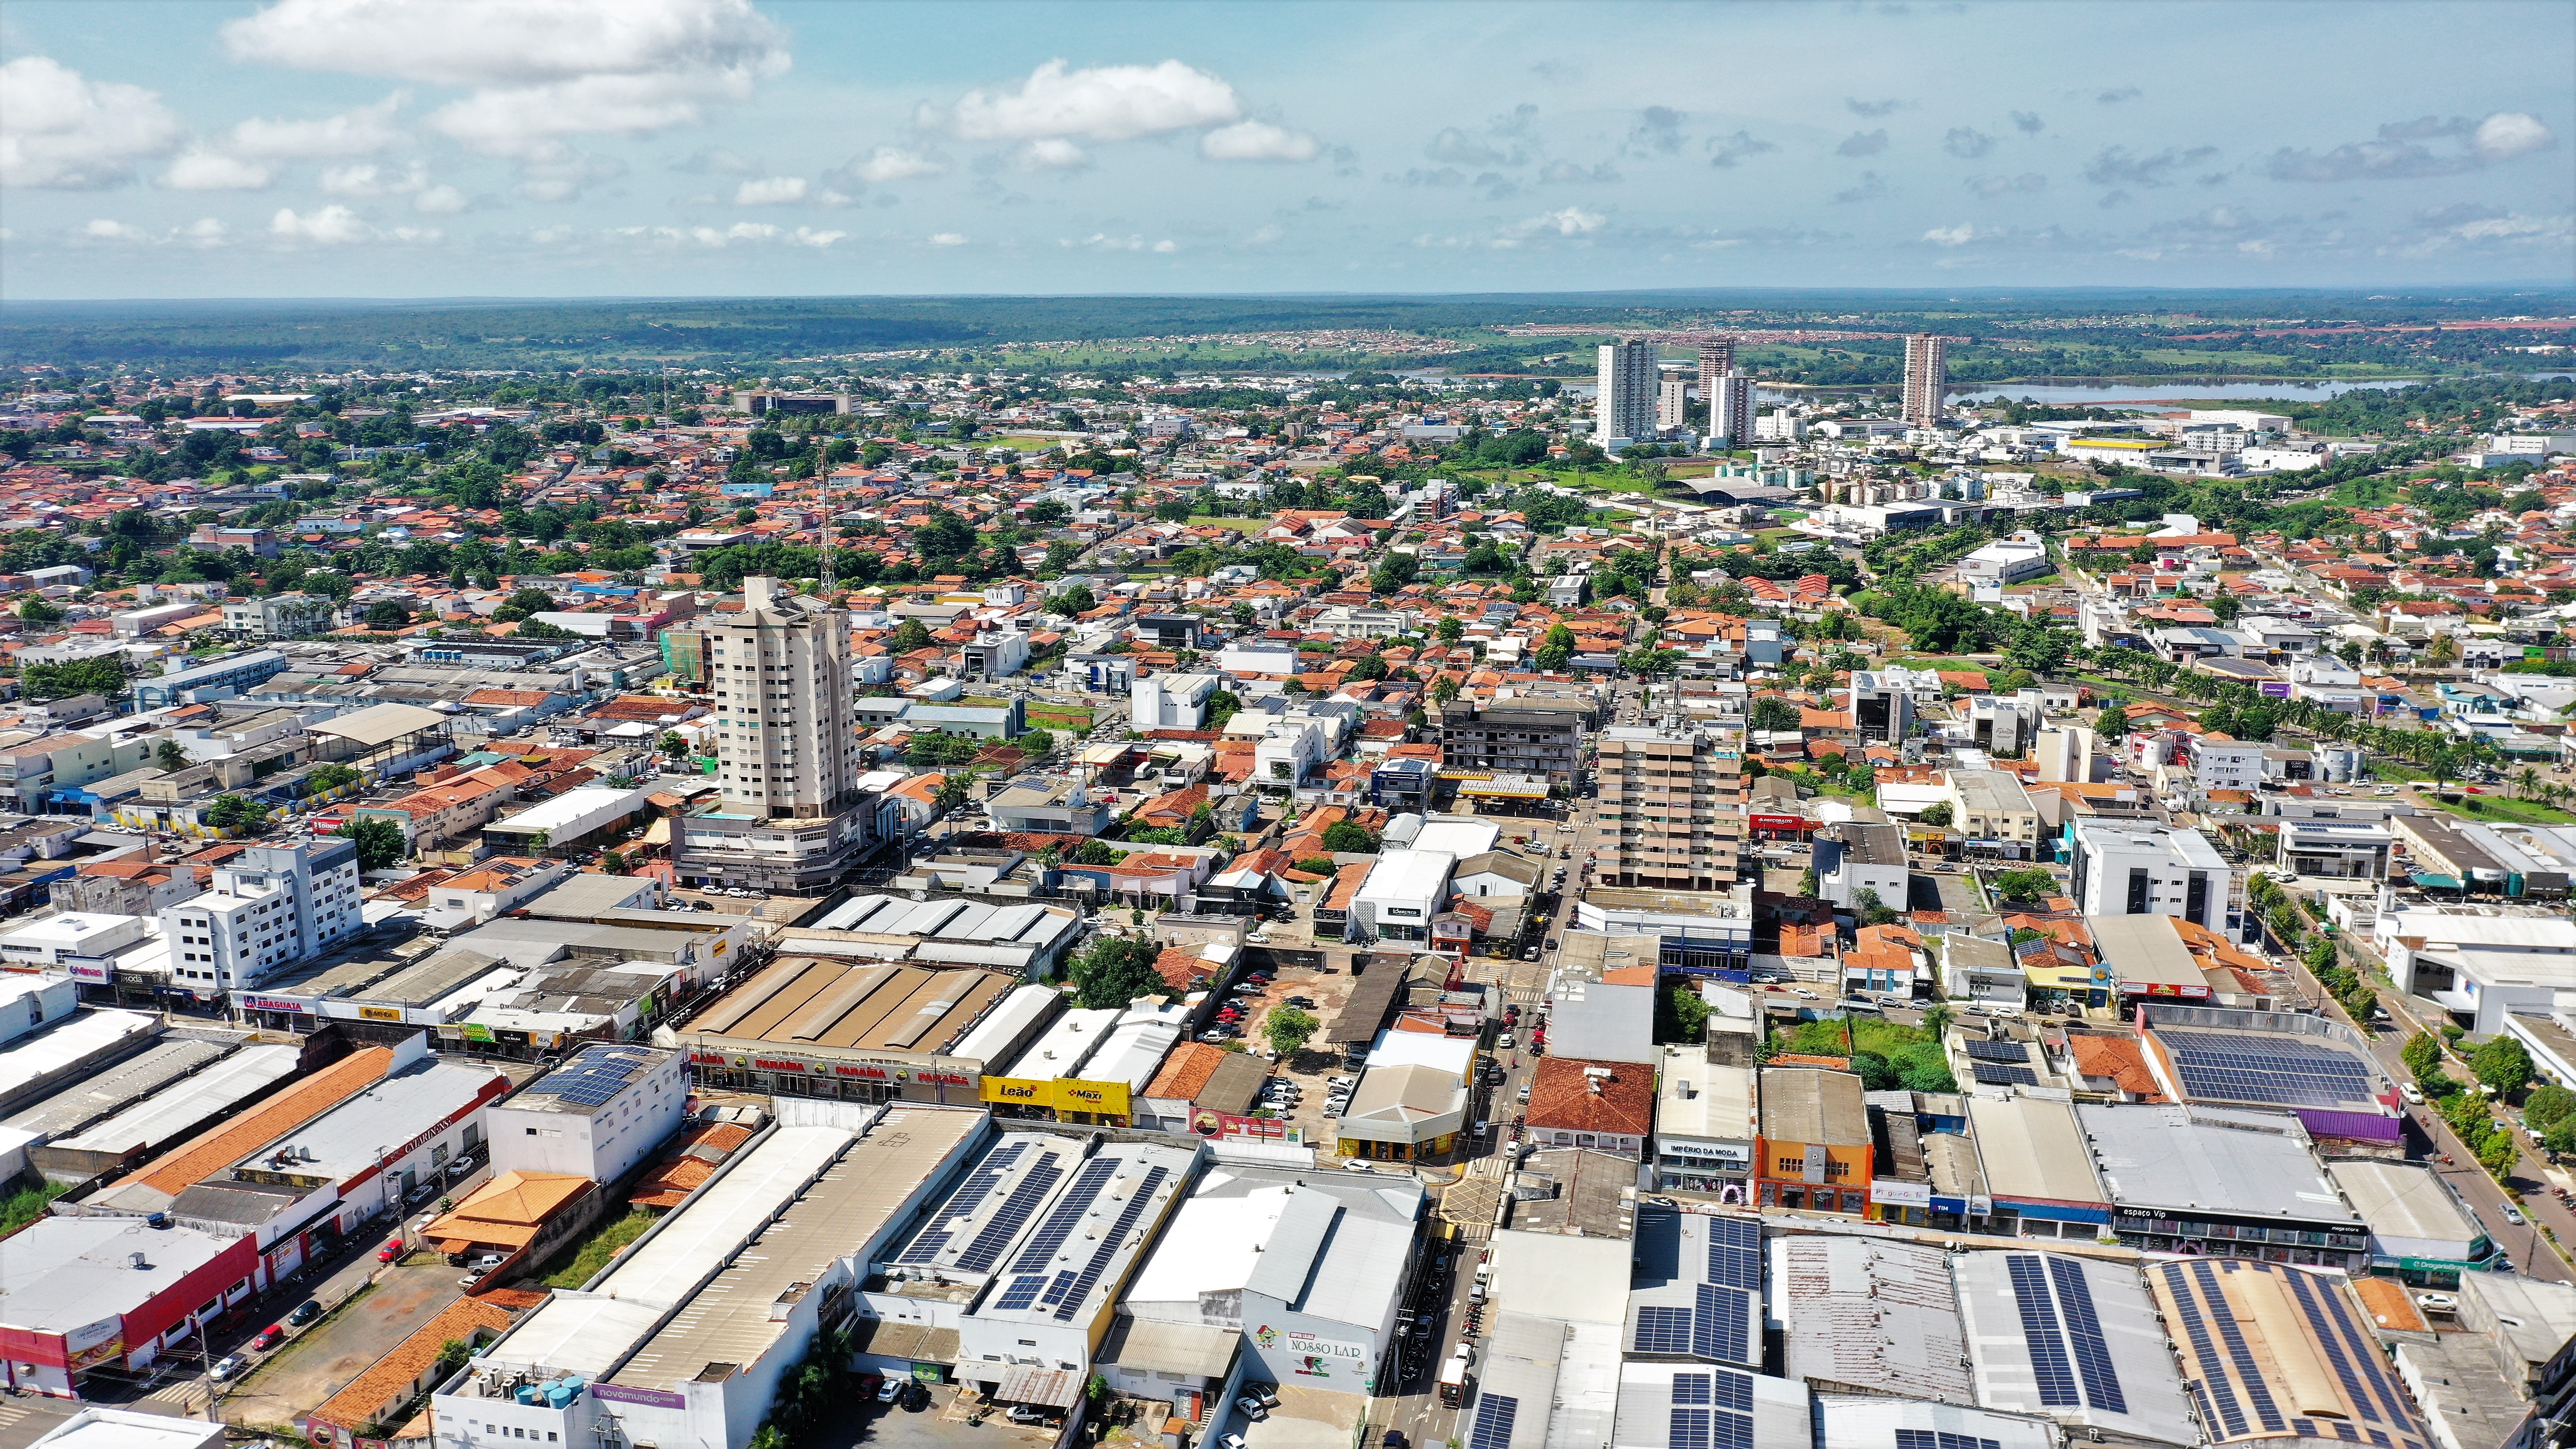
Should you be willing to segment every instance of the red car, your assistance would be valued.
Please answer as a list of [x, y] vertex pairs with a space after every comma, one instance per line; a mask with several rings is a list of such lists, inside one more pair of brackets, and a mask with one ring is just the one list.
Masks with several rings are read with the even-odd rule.
[[376, 1255], [377, 1261], [384, 1263], [393, 1263], [401, 1257], [404, 1249], [402, 1241], [398, 1239], [389, 1242], [378, 1250]]
[[283, 1324], [272, 1324], [257, 1335], [251, 1342], [251, 1348], [263, 1350], [272, 1347], [283, 1340], [287, 1331]]

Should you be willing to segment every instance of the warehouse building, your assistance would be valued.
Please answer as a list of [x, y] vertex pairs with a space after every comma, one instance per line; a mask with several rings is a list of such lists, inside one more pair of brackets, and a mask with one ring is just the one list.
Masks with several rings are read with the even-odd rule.
[[2153, 1300], [2133, 1265], [2051, 1253], [1975, 1251], [1954, 1257], [1953, 1275], [1981, 1407], [2052, 1419], [2073, 1433], [2187, 1446], [2201, 1441]]
[[2291, 1438], [2370, 1443], [2388, 1449], [2432, 1449], [2433, 1444], [2374, 1340], [2371, 1317], [2353, 1300], [2348, 1284], [2336, 1275], [2272, 1263], [2202, 1258], [2152, 1264], [2145, 1276], [2193, 1387], [2202, 1437], [2212, 1444]]
[[1955, 1289], [1942, 1250], [1898, 1241], [1823, 1233], [1793, 1233], [1769, 1239], [1769, 1330], [1784, 1333], [1787, 1378], [1829, 1381], [1861, 1390], [1955, 1405], [1974, 1403], [1974, 1388]]
[[863, 1101], [975, 1102], [985, 1063], [954, 1055], [953, 1048], [1018, 985], [1017, 977], [1004, 971], [836, 955], [785, 954], [707, 1006], [676, 1031], [704, 1082], [740, 1090]]

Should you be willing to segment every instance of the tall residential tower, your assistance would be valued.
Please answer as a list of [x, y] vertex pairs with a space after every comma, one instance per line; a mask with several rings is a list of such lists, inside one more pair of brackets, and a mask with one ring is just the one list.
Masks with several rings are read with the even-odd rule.
[[1932, 333], [1917, 333], [1906, 338], [1902, 410], [1904, 420], [1914, 426], [1932, 426], [1941, 422], [1946, 385], [1946, 338]]
[[1655, 435], [1658, 392], [1657, 348], [1647, 342], [1623, 342], [1599, 346], [1595, 442], [1606, 448], [1616, 441], [1650, 439]]

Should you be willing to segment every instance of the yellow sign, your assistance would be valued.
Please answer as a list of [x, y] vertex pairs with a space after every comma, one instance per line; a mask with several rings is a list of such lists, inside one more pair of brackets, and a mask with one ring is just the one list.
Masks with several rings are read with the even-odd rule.
[[403, 1019], [403, 1012], [398, 1008], [363, 1006], [359, 1008], [359, 1016], [365, 1020], [383, 1022], [400, 1023]]
[[986, 1075], [980, 1079], [979, 1099], [986, 1102], [1050, 1108], [1059, 1111], [1123, 1117], [1131, 1113], [1130, 1087], [1124, 1082], [1102, 1082], [1067, 1079], [1013, 1079]]

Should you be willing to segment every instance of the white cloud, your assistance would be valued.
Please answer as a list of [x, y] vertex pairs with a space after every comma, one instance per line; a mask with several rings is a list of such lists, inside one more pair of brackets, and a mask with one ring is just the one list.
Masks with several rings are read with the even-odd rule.
[[192, 149], [178, 157], [158, 180], [162, 187], [179, 190], [210, 191], [267, 189], [276, 179], [275, 168], [218, 151]]
[[1956, 247], [1964, 245], [1973, 240], [1979, 235], [1973, 225], [1963, 224], [1947, 229], [1938, 228], [1927, 230], [1921, 240], [1945, 247]]
[[864, 160], [855, 163], [851, 170], [861, 180], [875, 185], [939, 175], [950, 169], [947, 162], [918, 151], [880, 145]]
[[429, 214], [451, 214], [465, 210], [469, 204], [466, 194], [453, 185], [439, 184], [422, 189], [414, 197], [413, 205], [416, 211]]
[[1060, 239], [1060, 245], [1066, 247], [1083, 247], [1104, 251], [1143, 251], [1147, 244], [1141, 234], [1117, 237], [1102, 233], [1096, 233], [1084, 240]]
[[819, 230], [801, 226], [787, 239], [795, 244], [817, 248], [828, 247], [847, 236], [848, 232], [837, 230]]
[[111, 219], [100, 218], [91, 220], [84, 229], [84, 235], [94, 240], [127, 241], [137, 242], [149, 240], [149, 234], [141, 228]]
[[1039, 138], [1022, 147], [1017, 156], [1017, 164], [1025, 170], [1078, 169], [1088, 164], [1088, 155], [1081, 148], [1062, 138]]
[[275, 212], [270, 225], [270, 233], [281, 238], [331, 245], [349, 244], [369, 240], [374, 234], [373, 229], [346, 206], [330, 205], [302, 214], [287, 207]]
[[931, 235], [928, 240], [933, 246], [948, 247], [967, 245], [968, 239], [964, 234], [953, 232], [944, 232]]
[[969, 141], [1025, 141], [1075, 136], [1110, 143], [1238, 120], [1240, 105], [1230, 84], [1174, 59], [1152, 66], [1124, 65], [1073, 70], [1058, 58], [1042, 64], [1012, 91], [971, 91], [946, 111], [925, 107], [921, 119]]
[[[389, 179], [381, 167], [371, 163], [354, 163], [324, 169], [319, 176], [320, 187], [326, 194], [356, 197], [366, 197], [407, 189], [399, 180]], [[418, 178], [425, 170], [415, 165], [413, 175]]]
[[229, 240], [230, 230], [226, 224], [214, 218], [202, 218], [197, 221], [174, 231], [172, 235], [173, 240], [200, 247], [219, 246]]
[[1177, 243], [1170, 239], [1164, 239], [1155, 243], [1151, 249], [1155, 253], [1167, 254], [1176, 252], [1178, 248]]
[[76, 190], [102, 189], [130, 182], [136, 163], [174, 151], [186, 130], [152, 91], [131, 85], [92, 81], [44, 56], [25, 56], [0, 66], [0, 90], [9, 100], [0, 110], [0, 185]]
[[1269, 244], [1281, 240], [1285, 234], [1283, 228], [1275, 224], [1266, 224], [1249, 235], [1246, 239], [1251, 244]]
[[2503, 112], [2487, 116], [2476, 128], [2473, 145], [2479, 153], [2494, 161], [2553, 147], [2557, 140], [2553, 132], [2536, 117], [2526, 113]]
[[787, 204], [802, 201], [807, 194], [808, 184], [804, 178], [793, 176], [778, 176], [743, 181], [737, 189], [733, 203], [742, 206]]
[[520, 160], [521, 183], [515, 188], [521, 197], [538, 202], [562, 202], [578, 199], [590, 188], [625, 176], [628, 167], [620, 160], [583, 153], [557, 142]]
[[391, 121], [408, 97], [398, 92], [377, 103], [317, 120], [282, 121], [253, 118], [235, 124], [222, 148], [242, 156], [303, 159], [343, 158], [376, 154], [399, 142], [402, 136]]
[[1607, 222], [1603, 214], [1584, 211], [1575, 205], [1523, 220], [1507, 230], [1509, 235], [1524, 236], [1552, 231], [1559, 236], [1571, 237], [1591, 234], [1601, 229]]
[[782, 32], [744, 0], [277, 0], [267, 8], [224, 25], [223, 38], [236, 59], [473, 88], [473, 93], [431, 114], [432, 127], [488, 155], [525, 156], [571, 134], [633, 134], [698, 122], [709, 105], [747, 100], [760, 79], [784, 72], [791, 64]]
[[1312, 161], [1320, 152], [1316, 138], [1256, 120], [1246, 120], [1207, 132], [1201, 137], [1200, 150], [1204, 158], [1221, 161], [1296, 162]]
[[223, 245], [230, 239], [229, 229], [222, 221], [207, 217], [157, 236], [143, 228], [110, 219], [92, 219], [83, 229], [82, 235], [90, 240], [145, 244], [173, 244], [204, 248]]

